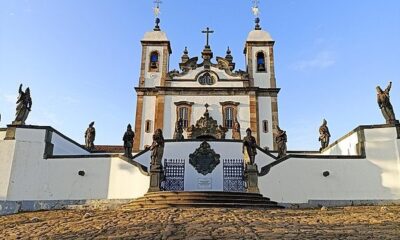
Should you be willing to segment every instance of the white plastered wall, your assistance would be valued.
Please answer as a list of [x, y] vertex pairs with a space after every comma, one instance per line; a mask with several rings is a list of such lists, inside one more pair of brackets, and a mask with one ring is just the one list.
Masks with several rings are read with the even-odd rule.
[[0, 140], [0, 201], [2, 200], [6, 200], [8, 192], [8, 188], [10, 179], [11, 172], [13, 160], [14, 160], [15, 144], [15, 140], [4, 140], [4, 135]]
[[[152, 143], [152, 136], [154, 132], [155, 117], [156, 97], [157, 96], [144, 96], [143, 99], [143, 108], [142, 121], [142, 125], [141, 130], [142, 128], [141, 137], [141, 144], [140, 149], [144, 149], [145, 144], [146, 145], [151, 145]], [[151, 128], [149, 133], [145, 133], [145, 128], [146, 120], [150, 120], [151, 122]]]
[[[223, 120], [222, 107], [220, 102], [231, 101], [239, 102], [240, 103], [237, 108], [238, 110], [238, 120], [241, 126], [241, 135], [244, 136], [247, 128], [250, 127], [250, 111], [249, 102], [250, 100], [248, 96], [165, 96], [164, 123], [164, 137], [167, 139], [172, 139], [177, 119], [176, 112], [176, 107], [175, 102], [185, 101], [194, 102], [194, 104], [192, 107], [191, 124], [195, 125], [197, 120], [201, 118], [205, 111], [204, 103], [208, 103], [210, 106], [208, 109], [211, 117], [215, 120], [217, 120], [218, 125], [223, 125]], [[226, 139], [231, 139], [231, 130], [226, 135]], [[184, 135], [186, 139], [186, 131], [184, 131]]]
[[[261, 193], [275, 201], [283, 203], [306, 203], [310, 200], [400, 200], [400, 167], [399, 146], [400, 142], [397, 137], [395, 128], [376, 128], [372, 129], [365, 129], [366, 158], [330, 158], [321, 154], [321, 158], [291, 158], [273, 167], [266, 176], [259, 178], [260, 189]], [[341, 141], [345, 142], [353, 142], [355, 136], [351, 135]], [[322, 175], [324, 171], [329, 171], [329, 176], [325, 177]], [[348, 155], [347, 151], [341, 151], [341, 155]]]
[[138, 168], [118, 158], [112, 158], [111, 161], [110, 175], [108, 196], [106, 197], [109, 199], [122, 199], [137, 198], [143, 196], [148, 190], [150, 181], [148, 176], [142, 174]]
[[391, 193], [399, 197], [400, 199], [400, 156], [399, 147], [400, 141], [397, 137], [397, 133], [395, 128], [379, 128], [377, 129], [365, 129], [364, 131], [366, 142], [366, 151], [367, 159], [381, 170], [381, 183], [384, 188], [390, 189]]
[[356, 131], [349, 136], [344, 139], [341, 140], [323, 152], [322, 155], [357, 155], [357, 144], [359, 140], [358, 136]]
[[72, 143], [58, 134], [54, 132], [52, 135], [52, 144], [54, 144], [53, 153], [55, 155], [77, 155], [88, 154], [89, 152], [84, 149], [83, 148]]
[[[66, 158], [55, 158], [43, 159], [43, 154], [45, 146], [44, 138], [46, 129], [17, 129], [16, 133], [15, 150], [15, 155], [12, 164], [7, 196], [4, 200], [14, 201], [27, 200], [71, 200], [94, 199], [114, 199], [135, 198], [143, 195], [148, 190], [148, 176], [143, 175], [136, 166], [131, 165], [116, 157], [88, 157]], [[78, 171], [84, 171], [86, 175], [82, 176], [78, 175]]]
[[5, 138], [6, 134], [6, 130], [0, 130], [0, 140], [3, 140]]
[[[258, 127], [260, 131], [260, 141], [259, 146], [263, 147], [261, 148], [268, 147], [269, 149], [273, 149], [273, 138], [272, 119], [271, 98], [269, 97], [258, 97], [258, 102], [259, 122], [258, 120], [259, 125]], [[263, 130], [263, 123], [264, 119], [268, 121], [268, 131], [266, 134]]]

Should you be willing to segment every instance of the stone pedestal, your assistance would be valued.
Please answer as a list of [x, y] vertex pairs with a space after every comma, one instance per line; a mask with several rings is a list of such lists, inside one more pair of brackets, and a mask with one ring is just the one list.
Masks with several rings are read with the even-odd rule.
[[397, 138], [398, 139], [400, 139], [400, 124], [396, 124]]
[[161, 182], [163, 178], [164, 174], [163, 170], [161, 165], [152, 165], [150, 168], [150, 186], [148, 192], [156, 192], [161, 191]]
[[260, 193], [258, 186], [258, 172], [257, 165], [250, 165], [249, 163], [246, 167], [245, 171], [245, 175], [247, 186], [247, 192], [250, 193]]
[[5, 136], [4, 140], [15, 140], [16, 127], [12, 125], [8, 125], [7, 128], [6, 132], [6, 136]]

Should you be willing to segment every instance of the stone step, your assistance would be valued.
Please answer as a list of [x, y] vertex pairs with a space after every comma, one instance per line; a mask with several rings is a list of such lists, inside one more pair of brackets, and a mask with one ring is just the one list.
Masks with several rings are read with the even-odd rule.
[[265, 197], [249, 197], [244, 195], [232, 196], [217, 196], [211, 195], [207, 196], [203, 195], [184, 195], [186, 196], [179, 195], [163, 196], [165, 195], [156, 196], [158, 195], [150, 196], [146, 196], [142, 197], [141, 197], [136, 200], [144, 200], [149, 199], [156, 200], [175, 199], [175, 200], [192, 199], [204, 200], [211, 199], [224, 199], [228, 201], [232, 199], [255, 200], [253, 201], [259, 200], [270, 201], [270, 199]]
[[152, 203], [177, 202], [181, 203], [182, 202], [205, 202], [226, 203], [238, 202], [243, 203], [275, 203], [276, 205], [276, 202], [271, 201], [264, 199], [248, 199], [236, 198], [232, 199], [220, 198], [205, 199], [199, 198], [178, 198], [158, 199], [154, 199], [148, 198], [146, 199], [139, 199], [135, 200], [135, 202], [146, 203]]
[[254, 193], [228, 192], [209, 192], [211, 191], [203, 192], [198, 191], [194, 192], [154, 192], [145, 194], [145, 196], [139, 198], [124, 206], [126, 208], [146, 208], [169, 207], [214, 207], [247, 208], [281, 208], [276, 202], [272, 201], [268, 198], [264, 197], [260, 194]]
[[257, 198], [264, 197], [260, 194], [247, 193], [235, 192], [160, 192], [158, 193], [147, 193], [143, 196], [146, 197], [169, 197], [176, 196], [183, 197], [187, 196], [206, 197], [216, 196], [221, 197], [227, 197], [227, 198], [231, 197], [233, 198], [238, 197], [253, 198]]
[[258, 209], [262, 208], [264, 209], [279, 208], [283, 208], [283, 207], [276, 204], [270, 203], [272, 204], [263, 203], [265, 204], [254, 204], [234, 203], [167, 203], [163, 204], [142, 204], [128, 205], [123, 207], [123, 209], [147, 208], [162, 208], [166, 207], [185, 208], [209, 208], [213, 207], [218, 208], [251, 208]]
[[149, 192], [145, 194], [145, 196], [158, 195], [208, 195], [223, 195], [232, 196], [237, 195], [244, 196], [242, 195], [251, 196], [262, 197], [262, 195], [258, 193], [237, 192], [232, 192], [216, 191], [163, 191], [159, 192]]

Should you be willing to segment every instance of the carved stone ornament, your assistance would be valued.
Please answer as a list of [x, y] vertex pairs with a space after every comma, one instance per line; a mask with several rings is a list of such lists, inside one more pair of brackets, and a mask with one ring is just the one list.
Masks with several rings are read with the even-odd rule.
[[205, 141], [201, 143], [200, 147], [195, 150], [195, 152], [189, 155], [189, 160], [190, 164], [198, 171], [196, 172], [206, 175], [212, 172], [220, 162], [220, 155], [216, 153], [215, 152], [206, 141]]
[[205, 104], [206, 110], [202, 117], [198, 120], [197, 119], [196, 125], [189, 126], [187, 130], [189, 139], [224, 139], [225, 134], [228, 130], [225, 128], [220, 128], [218, 125], [217, 121], [212, 118], [209, 113], [208, 110], [209, 104]]
[[208, 71], [204, 71], [199, 74], [196, 79], [202, 85], [211, 85], [215, 84], [218, 80], [218, 75], [213, 72]]

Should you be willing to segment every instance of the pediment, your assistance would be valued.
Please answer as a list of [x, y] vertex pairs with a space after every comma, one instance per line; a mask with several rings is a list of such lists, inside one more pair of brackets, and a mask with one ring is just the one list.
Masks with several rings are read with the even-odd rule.
[[[227, 70], [223, 68], [220, 68], [216, 66], [209, 66], [211, 67], [207, 68], [204, 66], [199, 66], [193, 67], [195, 62], [191, 62], [191, 66], [192, 66], [189, 70], [189, 67], [186, 72], [180, 72], [176, 70], [170, 72], [169, 75], [169, 80], [189, 80], [198, 81], [200, 76], [205, 73], [208, 72], [216, 76], [218, 80], [246, 80], [248, 79], [248, 75], [246, 72], [242, 71], [237, 71], [234, 73], [230, 72], [230, 70]], [[227, 62], [220, 60], [221, 64], [226, 66]]]

